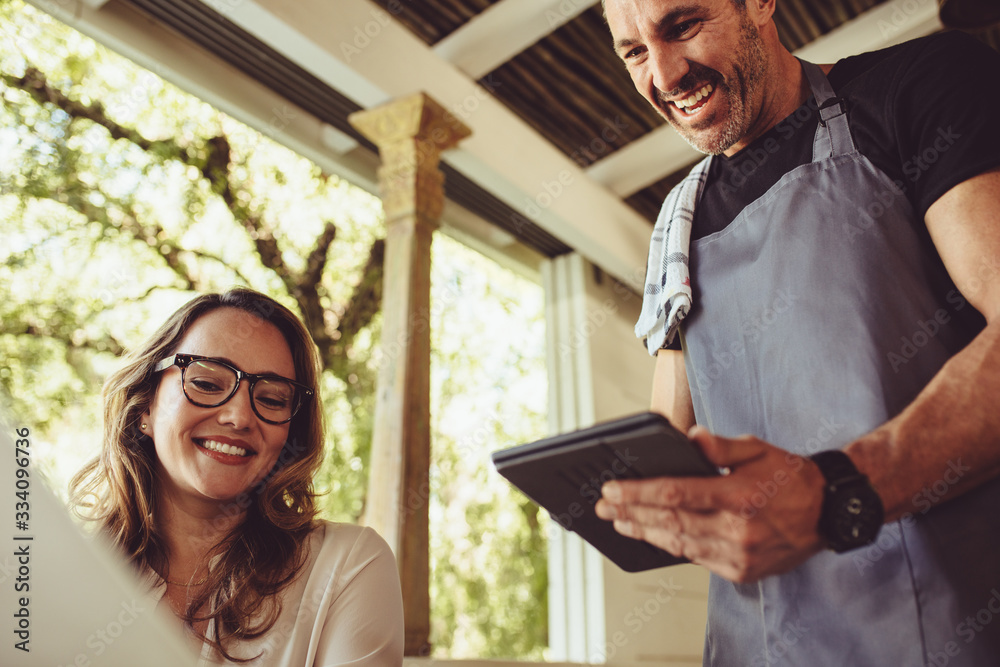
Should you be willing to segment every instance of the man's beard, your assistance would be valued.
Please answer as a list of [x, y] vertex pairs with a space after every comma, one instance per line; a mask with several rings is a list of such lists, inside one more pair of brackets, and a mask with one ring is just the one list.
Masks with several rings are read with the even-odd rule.
[[[721, 154], [742, 139], [747, 133], [753, 121], [752, 112], [752, 103], [764, 78], [766, 63], [762, 38], [745, 13], [740, 23], [741, 33], [731, 81], [726, 81], [719, 72], [696, 63], [689, 63], [690, 70], [680, 82], [676, 93], [657, 92], [662, 114], [686, 141], [699, 152], [712, 155]], [[667, 99], [692, 89], [700, 83], [712, 83], [716, 95], [723, 94], [729, 105], [728, 113], [721, 128], [714, 131], [708, 130], [716, 117], [712, 115], [688, 125], [675, 119], [675, 115], [682, 117], [683, 112]], [[724, 109], [715, 113], [727, 113]]]

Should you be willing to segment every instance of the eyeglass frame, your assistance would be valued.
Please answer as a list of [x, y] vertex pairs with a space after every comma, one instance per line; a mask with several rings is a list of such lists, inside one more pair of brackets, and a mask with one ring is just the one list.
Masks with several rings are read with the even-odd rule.
[[[315, 392], [306, 385], [273, 373], [257, 374], [248, 373], [236, 367], [231, 363], [218, 358], [200, 355], [177, 353], [156, 363], [154, 367], [154, 373], [159, 373], [175, 365], [179, 367], [182, 373], [181, 384], [182, 390], [187, 400], [192, 404], [198, 407], [208, 408], [221, 407], [235, 396], [244, 377], [249, 381], [248, 390], [251, 407], [255, 415], [263, 421], [273, 425], [280, 425], [290, 422], [308, 400], [314, 396]], [[236, 376], [236, 383], [228, 396], [219, 402], [214, 404], [201, 403], [191, 398], [186, 389], [185, 374], [189, 365], [196, 361], [210, 361], [225, 367], [234, 372]], [[296, 392], [296, 403], [288, 419], [281, 421], [276, 421], [263, 416], [258, 410], [253, 392], [256, 384], [259, 380], [280, 380], [290, 384], [301, 393], [301, 399]]]

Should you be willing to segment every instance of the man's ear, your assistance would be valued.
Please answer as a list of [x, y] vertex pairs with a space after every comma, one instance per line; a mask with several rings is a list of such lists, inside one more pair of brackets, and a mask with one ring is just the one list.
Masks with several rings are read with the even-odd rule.
[[776, 9], [776, 0], [745, 0], [746, 4], [746, 9], [753, 23], [761, 28], [771, 20]]

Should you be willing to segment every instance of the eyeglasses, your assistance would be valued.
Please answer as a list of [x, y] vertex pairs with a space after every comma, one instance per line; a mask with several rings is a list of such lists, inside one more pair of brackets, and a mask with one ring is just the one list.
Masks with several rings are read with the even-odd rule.
[[244, 372], [227, 362], [219, 359], [196, 355], [177, 354], [159, 361], [153, 369], [157, 373], [175, 365], [181, 368], [183, 392], [189, 402], [199, 407], [217, 407], [229, 401], [236, 393], [243, 378], [248, 381], [252, 409], [259, 418], [270, 424], [281, 424], [289, 422], [304, 403], [315, 393], [305, 385], [277, 375], [269, 374], [257, 375]]

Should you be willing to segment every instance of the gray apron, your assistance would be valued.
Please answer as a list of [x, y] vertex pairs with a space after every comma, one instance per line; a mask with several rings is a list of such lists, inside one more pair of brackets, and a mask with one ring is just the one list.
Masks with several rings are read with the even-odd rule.
[[[981, 330], [983, 320], [957, 291], [903, 190], [856, 150], [845, 110], [818, 66], [802, 63], [822, 116], [815, 135], [813, 161], [790, 171], [723, 230], [692, 243], [691, 268], [695, 305], [682, 327], [682, 342], [697, 422], [723, 436], [751, 434], [801, 455], [842, 447], [901, 412], [946, 362]], [[876, 545], [842, 555], [823, 552], [789, 573], [742, 586], [712, 576], [705, 664], [744, 667], [762, 665], [831, 666], [1000, 665], [1000, 482], [993, 482], [946, 504], [933, 502], [968, 471], [961, 460], [942, 464], [941, 482], [914, 499], [913, 518], [884, 526]], [[779, 479], [764, 481], [746, 516], [780, 490]]]

